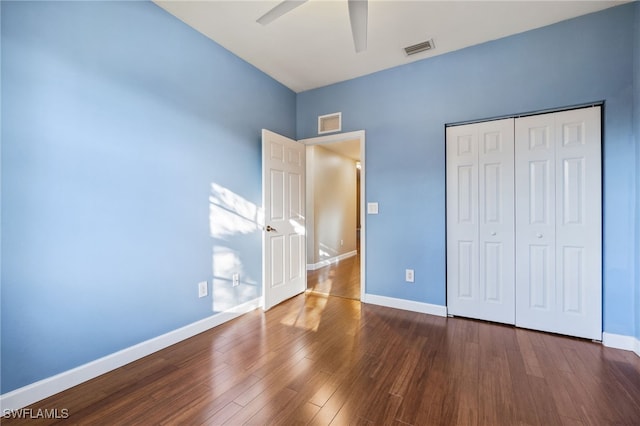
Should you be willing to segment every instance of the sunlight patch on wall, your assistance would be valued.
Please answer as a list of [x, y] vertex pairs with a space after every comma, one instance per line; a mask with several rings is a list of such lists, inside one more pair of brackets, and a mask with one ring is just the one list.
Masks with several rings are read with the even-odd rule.
[[[239, 256], [237, 252], [227, 247], [219, 246], [214, 246], [212, 258], [213, 271], [213, 284], [212, 288], [213, 306], [213, 311], [218, 312], [226, 311], [234, 308], [238, 305], [255, 298], [259, 297], [259, 290], [257, 281], [247, 275]], [[238, 284], [234, 286], [233, 274], [238, 274], [239, 279]]]
[[228, 189], [215, 183], [211, 183], [211, 194], [209, 197], [210, 211], [209, 215], [210, 233], [211, 237], [218, 238], [223, 238], [239, 234], [248, 234], [261, 229], [263, 221], [263, 215], [261, 209], [254, 204]]

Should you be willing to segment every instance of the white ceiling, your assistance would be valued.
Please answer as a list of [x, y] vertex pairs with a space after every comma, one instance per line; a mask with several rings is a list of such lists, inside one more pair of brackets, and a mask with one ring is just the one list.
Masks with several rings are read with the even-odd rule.
[[[218, 0], [199, 1], [187, 0], [154, 0], [158, 5], [294, 91], [299, 92], [350, 79], [382, 70], [543, 26], [624, 3], [616, 0], [526, 1], [439, 1], [369, 0], [368, 47], [365, 52], [355, 53], [349, 21], [347, 0], [311, 0], [266, 26], [257, 24], [256, 20], [280, 1]], [[408, 58], [402, 48], [430, 39], [434, 39], [435, 49]]]

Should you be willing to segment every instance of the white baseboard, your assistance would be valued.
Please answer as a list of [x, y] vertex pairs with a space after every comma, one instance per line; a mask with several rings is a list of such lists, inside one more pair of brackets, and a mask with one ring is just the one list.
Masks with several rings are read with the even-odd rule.
[[630, 336], [614, 334], [604, 332], [602, 342], [605, 346], [624, 350], [633, 351], [636, 355], [640, 356], [640, 339], [633, 336]]
[[426, 303], [394, 298], [383, 296], [369, 294], [365, 294], [362, 302], [404, 310], [428, 314], [445, 317], [447, 316], [447, 310], [446, 306], [430, 304]]
[[262, 306], [262, 298], [257, 298], [226, 311], [222, 312], [159, 336], [124, 349], [75, 368], [4, 394], [0, 396], [0, 412], [3, 413], [7, 410], [17, 410], [113, 370], [212, 328], [217, 326]]
[[346, 253], [327, 259], [326, 259], [314, 264], [307, 264], [307, 270], [316, 270], [323, 267], [328, 266], [332, 264], [340, 261], [357, 255], [357, 251], [356, 250]]

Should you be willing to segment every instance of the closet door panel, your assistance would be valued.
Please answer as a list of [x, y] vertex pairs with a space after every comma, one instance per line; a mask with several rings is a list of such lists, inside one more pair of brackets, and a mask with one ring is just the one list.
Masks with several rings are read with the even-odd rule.
[[516, 119], [515, 126], [516, 215], [516, 326], [537, 329], [546, 329], [553, 324], [556, 299], [554, 282], [555, 274], [555, 140], [554, 121], [552, 116], [547, 114]]
[[478, 179], [477, 150], [477, 136], [469, 126], [460, 126], [447, 129], [447, 142], [446, 146], [447, 164], [447, 293], [449, 313], [456, 314], [466, 305], [472, 305], [478, 298], [478, 224], [477, 217], [478, 200], [477, 177]]
[[510, 324], [515, 324], [514, 258], [514, 140], [513, 119], [506, 119], [477, 124], [479, 148], [479, 270], [479, 282], [480, 292], [485, 312], [483, 318]]
[[558, 332], [597, 340], [601, 340], [602, 323], [601, 240], [601, 149], [600, 107], [565, 111], [554, 114], [556, 122], [557, 157], [556, 214], [556, 245], [557, 249], [556, 272], [558, 311], [558, 322], [562, 326]]
[[594, 339], [601, 339], [601, 252], [600, 141], [599, 108], [584, 109], [520, 118], [515, 123], [516, 139], [515, 158], [517, 199], [516, 206], [516, 326]]
[[447, 128], [447, 293], [449, 314], [513, 324], [515, 320], [514, 300], [513, 217], [513, 119]]

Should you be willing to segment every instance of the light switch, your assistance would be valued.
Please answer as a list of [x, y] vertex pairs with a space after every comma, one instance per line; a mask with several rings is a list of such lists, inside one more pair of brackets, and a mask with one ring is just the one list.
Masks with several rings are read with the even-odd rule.
[[367, 204], [367, 213], [370, 214], [378, 214], [378, 203], [376, 202], [370, 202], [368, 203]]

